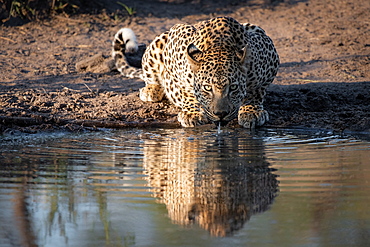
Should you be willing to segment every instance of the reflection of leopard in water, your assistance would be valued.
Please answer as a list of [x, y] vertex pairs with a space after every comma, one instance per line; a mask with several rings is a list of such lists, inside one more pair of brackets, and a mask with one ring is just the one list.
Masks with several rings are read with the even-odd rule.
[[238, 116], [239, 124], [247, 128], [262, 125], [268, 120], [268, 113], [263, 108], [263, 100], [267, 86], [273, 81], [279, 67], [279, 58], [272, 41], [260, 27], [248, 23], [242, 24], [231, 18], [225, 17], [219, 17], [193, 25], [179, 24], [155, 38], [146, 51], [142, 60], [142, 71], [128, 65], [125, 55], [128, 52], [136, 52], [138, 48], [135, 36], [131, 29], [122, 29], [118, 31], [113, 42], [113, 56], [115, 60], [117, 69], [125, 76], [141, 76], [145, 80], [146, 86], [140, 90], [140, 98], [144, 101], [160, 101], [165, 96], [175, 105], [182, 109], [177, 118], [183, 127], [190, 127], [206, 123], [210, 121], [224, 125]]
[[203, 228], [209, 231], [211, 235], [220, 236], [232, 235], [236, 231], [242, 228], [252, 215], [266, 211], [273, 201], [277, 192], [278, 183], [276, 175], [272, 173], [268, 163], [265, 159], [262, 139], [246, 139], [232, 138], [223, 140], [222, 144], [218, 141], [213, 144], [206, 141], [197, 139], [189, 140], [193, 135], [187, 131], [175, 130], [168, 130], [168, 135], [161, 135], [164, 137], [145, 141], [143, 145], [144, 159], [143, 166], [147, 175], [148, 185], [153, 195], [166, 205], [169, 216], [174, 223], [181, 225], [199, 224]]

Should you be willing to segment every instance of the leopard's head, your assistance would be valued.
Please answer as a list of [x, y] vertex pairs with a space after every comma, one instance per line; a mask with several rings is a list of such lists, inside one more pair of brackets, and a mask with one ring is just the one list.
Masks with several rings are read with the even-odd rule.
[[208, 119], [216, 124], [226, 125], [228, 122], [237, 117], [239, 108], [242, 104], [247, 95], [246, 85], [247, 81], [245, 59], [247, 55], [247, 48], [239, 50], [232, 46], [217, 45], [203, 51], [198, 48], [194, 44], [190, 44], [187, 49], [187, 58], [194, 76], [194, 93], [200, 105]]

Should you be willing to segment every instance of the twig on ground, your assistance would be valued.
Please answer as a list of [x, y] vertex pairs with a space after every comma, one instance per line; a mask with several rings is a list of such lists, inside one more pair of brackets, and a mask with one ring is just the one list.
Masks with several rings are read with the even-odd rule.
[[6, 40], [12, 42], [12, 43], [16, 43], [17, 42], [13, 40], [5, 37], [1, 37], [0, 35], [0, 39]]
[[85, 82], [84, 84], [89, 91], [93, 94], [95, 95], [96, 94]]

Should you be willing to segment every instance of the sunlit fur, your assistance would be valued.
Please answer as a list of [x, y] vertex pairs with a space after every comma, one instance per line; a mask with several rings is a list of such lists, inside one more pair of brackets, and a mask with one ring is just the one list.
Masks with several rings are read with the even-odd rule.
[[[140, 98], [145, 101], [160, 101], [165, 97], [181, 110], [178, 115], [178, 121], [185, 127], [191, 127], [211, 122], [224, 125], [238, 116], [239, 124], [246, 128], [251, 128], [264, 124], [268, 119], [268, 114], [263, 108], [263, 101], [266, 89], [276, 75], [279, 64], [279, 58], [272, 41], [260, 27], [248, 23], [242, 24], [229, 17], [217, 17], [194, 25], [180, 24], [175, 25], [170, 30], [158, 35], [147, 48], [142, 60], [142, 77], [147, 85], [140, 90]], [[130, 70], [130, 66], [123, 67], [124, 59], [120, 59], [121, 67]], [[127, 74], [124, 69], [120, 71], [123, 75]], [[117, 58], [121, 55], [117, 53]]]

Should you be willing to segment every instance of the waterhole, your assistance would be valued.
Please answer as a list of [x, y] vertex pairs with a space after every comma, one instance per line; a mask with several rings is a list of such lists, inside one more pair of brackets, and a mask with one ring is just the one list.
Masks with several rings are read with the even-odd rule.
[[252, 132], [242, 129], [202, 129], [110, 130], [78, 134], [60, 133], [37, 135], [2, 136], [0, 148], [0, 246], [332, 246], [370, 246], [370, 142], [366, 140], [367, 136], [358, 137], [338, 135], [326, 131], [314, 130], [282, 130], [266, 129]]

